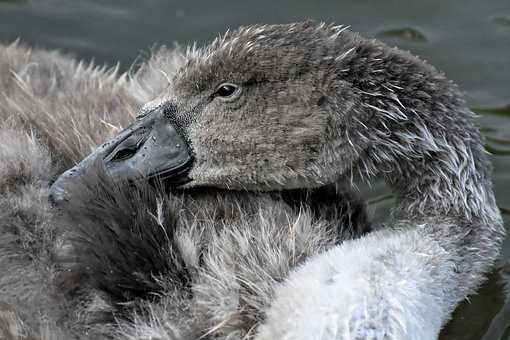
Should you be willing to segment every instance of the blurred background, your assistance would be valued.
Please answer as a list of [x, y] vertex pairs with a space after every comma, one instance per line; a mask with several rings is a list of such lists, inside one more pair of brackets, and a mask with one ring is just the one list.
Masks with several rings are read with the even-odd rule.
[[[218, 0], [214, 1], [124, 0], [101, 1], [97, 0], [0, 0], [0, 43], [8, 43], [18, 39], [33, 47], [59, 50], [84, 60], [111, 65], [119, 63], [122, 70], [126, 70], [149, 54], [150, 48], [161, 45], [186, 44], [196, 41], [201, 45], [229, 28], [255, 23], [284, 23], [308, 19], [350, 25], [352, 30], [361, 32], [364, 36], [378, 38], [393, 46], [412, 51], [442, 70], [464, 90], [469, 104], [480, 116], [480, 121], [495, 168], [495, 184], [498, 202], [508, 227], [510, 226], [510, 0], [373, 0], [285, 1], [269, 0], [249, 1]], [[487, 340], [510, 339], [510, 239], [507, 239], [499, 263], [479, 292], [459, 307], [442, 334], [441, 339], [482, 339]], [[391, 203], [391, 197], [382, 183], [366, 190], [370, 201], [370, 209], [376, 221], [383, 219]]]

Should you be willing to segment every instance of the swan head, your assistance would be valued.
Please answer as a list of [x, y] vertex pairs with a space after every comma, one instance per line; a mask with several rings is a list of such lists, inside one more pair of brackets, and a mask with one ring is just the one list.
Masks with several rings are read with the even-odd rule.
[[[354, 153], [349, 151], [347, 141], [338, 132], [355, 100], [348, 82], [339, 81], [339, 63], [329, 55], [340, 56], [353, 48], [351, 39], [346, 39], [345, 46], [334, 41], [342, 32], [340, 27], [327, 27], [309, 23], [285, 25], [251, 26], [223, 35], [205, 48], [188, 51], [187, 62], [172, 78], [169, 87], [154, 100], [143, 106], [135, 122], [106, 142], [74, 168], [61, 175], [50, 190], [54, 198], [63, 193], [66, 186], [96, 162], [100, 162], [115, 177], [131, 180], [156, 176], [168, 177], [170, 181], [186, 186], [207, 186], [254, 190], [274, 190], [315, 187], [335, 181], [353, 162]], [[331, 151], [344, 148], [341, 160], [333, 159], [340, 153]]]
[[[445, 114], [427, 118], [423, 126], [416, 124], [424, 120], [416, 112], [442, 112], [459, 103], [456, 90], [435, 70], [411, 55], [389, 48], [381, 43], [364, 39], [342, 27], [307, 22], [295, 24], [250, 26], [226, 33], [202, 49], [189, 49], [185, 63], [173, 76], [167, 88], [155, 99], [143, 107], [134, 123], [105, 143], [74, 168], [61, 175], [53, 185], [50, 195], [62, 198], [66, 186], [93, 164], [99, 162], [115, 178], [134, 180], [163, 176], [174, 184], [186, 187], [203, 186], [252, 190], [281, 190], [299, 188], [312, 188], [336, 182], [362, 162], [366, 174], [383, 163], [398, 166], [395, 156], [412, 157], [418, 148], [431, 146], [426, 139], [429, 125], [443, 126]], [[436, 95], [439, 109], [428, 108]], [[415, 143], [420, 137], [424, 143]]]
[[[314, 187], [333, 182], [351, 165], [354, 156], [347, 144], [338, 133], [342, 118], [354, 104], [349, 84], [338, 80], [334, 75], [338, 70], [332, 61], [327, 59], [328, 48], [337, 48], [345, 53], [350, 47], [334, 46], [329, 40], [334, 33], [307, 23], [295, 25], [249, 27], [227, 34], [204, 49], [192, 53], [188, 62], [175, 76], [167, 90], [151, 106], [160, 107], [155, 112], [163, 115], [168, 111], [168, 117], [179, 130], [186, 141], [194, 160], [189, 173], [190, 182], [184, 186], [210, 186], [254, 190], [275, 190]], [[332, 148], [338, 150], [343, 147], [341, 168], [337, 159], [332, 159]]]

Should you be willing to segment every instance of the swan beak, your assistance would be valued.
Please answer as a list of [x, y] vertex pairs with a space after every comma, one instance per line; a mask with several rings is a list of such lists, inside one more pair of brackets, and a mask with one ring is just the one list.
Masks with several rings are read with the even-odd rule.
[[136, 121], [100, 146], [77, 165], [60, 175], [50, 188], [48, 198], [53, 204], [57, 205], [69, 199], [67, 194], [69, 186], [78, 182], [86, 176], [88, 170], [98, 166], [104, 168], [107, 174], [116, 181], [132, 182], [145, 179], [156, 178], [164, 179], [167, 184], [178, 186], [190, 181], [187, 175], [193, 163], [192, 153], [184, 139], [173, 125], [163, 118], [162, 114], [157, 111]]

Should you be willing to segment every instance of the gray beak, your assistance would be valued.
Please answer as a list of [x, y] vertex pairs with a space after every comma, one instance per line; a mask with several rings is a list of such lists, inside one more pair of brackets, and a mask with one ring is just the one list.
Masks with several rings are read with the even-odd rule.
[[171, 185], [178, 186], [189, 181], [186, 175], [189, 171], [193, 162], [193, 157], [185, 140], [164, 115], [161, 109], [149, 114], [138, 120], [100, 146], [77, 165], [60, 175], [50, 188], [48, 200], [57, 205], [68, 199], [67, 193], [69, 186], [78, 181], [86, 174], [87, 170], [95, 166], [102, 166], [108, 175], [115, 180], [129, 182], [157, 177], [163, 179]]

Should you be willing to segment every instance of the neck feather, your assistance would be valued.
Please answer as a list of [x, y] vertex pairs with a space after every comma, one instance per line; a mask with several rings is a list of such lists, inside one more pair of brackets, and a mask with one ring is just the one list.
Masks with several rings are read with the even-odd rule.
[[392, 188], [396, 196], [397, 205], [395, 211], [404, 216], [444, 216], [460, 218], [468, 220], [482, 220], [487, 223], [499, 219], [499, 214], [495, 201], [490, 178], [490, 167], [482, 146], [478, 142], [466, 141], [455, 136], [433, 140], [429, 140], [430, 144], [424, 146], [423, 155], [414, 159], [403, 155], [396, 157], [396, 166], [393, 173], [383, 174], [386, 180]]
[[[343, 61], [342, 69], [348, 69], [353, 79], [348, 79], [359, 98], [358, 105], [353, 111], [348, 138], [356, 139], [350, 143], [359, 146], [359, 172], [364, 177], [372, 177], [378, 174], [383, 176], [393, 189], [397, 200], [396, 214], [415, 217], [421, 216], [458, 217], [465, 219], [480, 219], [484, 221], [500, 221], [500, 216], [495, 202], [491, 181], [491, 167], [483, 146], [483, 140], [474, 122], [474, 115], [467, 107], [456, 86], [437, 70], [409, 53], [387, 47], [375, 41], [357, 40], [357, 47], [349, 58]], [[360, 112], [364, 113], [364, 117], [359, 117]]]

